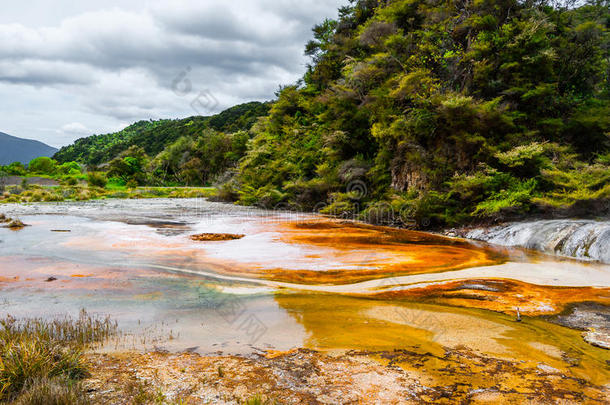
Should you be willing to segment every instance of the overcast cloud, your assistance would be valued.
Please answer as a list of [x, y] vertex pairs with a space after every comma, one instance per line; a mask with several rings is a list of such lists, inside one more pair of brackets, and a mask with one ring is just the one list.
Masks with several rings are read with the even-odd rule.
[[337, 10], [347, 0], [235, 0], [230, 2], [219, 0], [100, 1], [96, 0], [33, 0], [5, 3], [0, 20], [0, 105], [2, 112], [0, 131], [16, 136], [40, 140], [58, 148], [80, 137], [117, 130], [137, 120], [186, 117], [200, 113], [206, 115], [245, 101], [272, 99], [279, 85], [293, 83], [304, 73], [307, 60], [303, 55], [304, 44], [311, 38], [311, 27], [325, 18], [336, 18]]

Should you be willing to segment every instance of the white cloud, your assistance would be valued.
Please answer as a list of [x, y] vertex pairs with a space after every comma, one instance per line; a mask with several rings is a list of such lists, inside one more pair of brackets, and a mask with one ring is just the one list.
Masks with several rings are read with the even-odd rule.
[[87, 127], [82, 124], [78, 122], [75, 122], [63, 125], [60, 129], [61, 132], [68, 134], [80, 136], [85, 135], [90, 135], [93, 133]]
[[[336, 9], [347, 0], [320, 0], [307, 2], [291, 0], [237, 0], [229, 3], [221, 0], [158, 0], [142, 10], [140, 1], [105, 1], [83, 0], [79, 2], [77, 13], [71, 14], [74, 4], [68, 0], [45, 2], [35, 0], [36, 8], [14, 2], [4, 5], [0, 25], [0, 109], [15, 113], [4, 116], [0, 122], [0, 130], [18, 136], [28, 136], [55, 145], [68, 143], [83, 134], [64, 130], [59, 121], [77, 123], [97, 134], [126, 122], [152, 118], [175, 118], [197, 114], [190, 105], [200, 91], [209, 91], [218, 102], [215, 111], [246, 101], [271, 99], [278, 86], [296, 81], [304, 72], [306, 60], [302, 53], [304, 45], [310, 37], [310, 28], [325, 18], [336, 16]], [[187, 67], [191, 91], [186, 94], [174, 91], [171, 85]], [[39, 130], [53, 126], [62, 128], [62, 133]]]

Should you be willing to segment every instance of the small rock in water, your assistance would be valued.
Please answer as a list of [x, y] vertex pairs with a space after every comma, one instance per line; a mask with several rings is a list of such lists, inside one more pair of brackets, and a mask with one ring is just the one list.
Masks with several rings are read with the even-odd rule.
[[28, 226], [21, 221], [17, 219], [16, 220], [12, 220], [7, 226], [8, 228], [13, 229], [20, 229], [25, 227]]
[[610, 350], [610, 329], [601, 329], [597, 330], [595, 329], [591, 329], [583, 333], [583, 339], [588, 343], [594, 346], [608, 350]]
[[543, 363], [539, 363], [537, 367], [537, 369], [541, 371], [542, 372], [549, 374], [559, 374], [560, 372], [560, 370]]
[[454, 229], [450, 229], [445, 232], [445, 236], [450, 237], [458, 237], [458, 234], [456, 230]]
[[190, 235], [190, 239], [194, 241], [223, 241], [241, 239], [246, 235], [237, 234], [215, 233], [202, 233], [204, 234]]
[[52, 282], [57, 280], [57, 278], [53, 277], [49, 277], [44, 281], [48, 282]]

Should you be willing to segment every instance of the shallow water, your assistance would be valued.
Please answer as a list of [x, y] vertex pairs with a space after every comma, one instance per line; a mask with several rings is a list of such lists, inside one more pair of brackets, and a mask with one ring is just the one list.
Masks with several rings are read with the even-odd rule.
[[[142, 348], [187, 349], [199, 352], [248, 353], [304, 347], [330, 351], [408, 349], [440, 355], [448, 348], [466, 347], [479, 353], [566, 368], [577, 376], [602, 381], [608, 376], [606, 361], [610, 361], [609, 352], [583, 342], [580, 332], [547, 322], [541, 315], [555, 315], [583, 301], [606, 306], [610, 304], [610, 266], [558, 258], [522, 249], [510, 249], [427, 234], [339, 222], [311, 215], [277, 213], [197, 200], [125, 200], [2, 206], [2, 212], [31, 225], [19, 231], [0, 229], [0, 314], [49, 317], [76, 313], [82, 308], [117, 319], [125, 334], [108, 349]], [[188, 235], [205, 232], [245, 234], [243, 239], [218, 242], [192, 242]], [[523, 323], [514, 322], [516, 306], [526, 317]], [[565, 359], [579, 359], [576, 366]]]

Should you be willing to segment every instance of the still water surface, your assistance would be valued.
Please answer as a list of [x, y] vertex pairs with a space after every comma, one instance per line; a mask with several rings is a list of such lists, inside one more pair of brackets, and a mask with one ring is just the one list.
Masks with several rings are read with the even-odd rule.
[[[585, 343], [578, 331], [548, 322], [544, 316], [562, 312], [565, 306], [587, 300], [609, 305], [610, 266], [560, 259], [525, 250], [502, 248], [427, 234], [343, 223], [311, 215], [278, 213], [204, 201], [205, 200], [153, 200], [124, 200], [3, 206], [1, 211], [30, 225], [19, 232], [0, 228], [0, 313], [4, 315], [46, 317], [76, 315], [81, 308], [117, 319], [124, 334], [110, 349], [153, 348], [244, 354], [301, 347], [332, 351], [407, 349], [441, 354], [448, 348], [464, 347], [490, 355], [545, 363], [553, 367], [565, 367], [565, 353], [580, 358], [576, 373], [606, 379], [608, 352]], [[188, 236], [204, 232], [244, 234], [243, 239], [218, 242], [192, 242]], [[514, 306], [520, 306], [526, 321], [515, 323]], [[459, 295], [448, 287], [461, 282]], [[464, 297], [463, 291], [479, 295]]]

